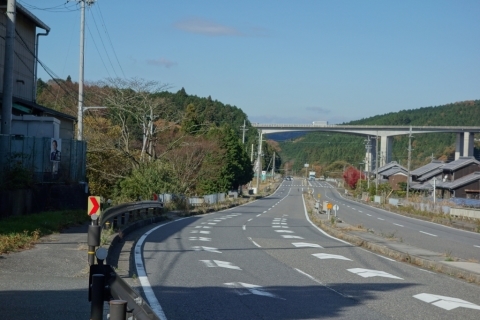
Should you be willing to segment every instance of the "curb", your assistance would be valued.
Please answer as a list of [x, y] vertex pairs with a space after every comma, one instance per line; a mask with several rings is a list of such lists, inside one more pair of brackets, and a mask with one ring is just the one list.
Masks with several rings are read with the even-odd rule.
[[376, 244], [357, 236], [330, 227], [321, 222], [320, 223], [316, 222], [315, 224], [330, 235], [346, 241], [352, 244], [369, 250], [373, 252], [378, 253], [398, 261], [408, 263], [420, 267], [431, 270], [464, 280], [470, 283], [480, 284], [480, 274], [475, 273], [439, 262], [412, 255], [381, 245]]

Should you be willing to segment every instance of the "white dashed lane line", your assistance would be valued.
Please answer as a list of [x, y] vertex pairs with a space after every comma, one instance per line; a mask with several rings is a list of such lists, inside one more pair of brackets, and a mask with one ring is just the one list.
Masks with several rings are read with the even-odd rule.
[[384, 221], [385, 219], [382, 218], [378, 218], [376, 219]]
[[394, 223], [392, 224], [400, 227], [404, 227], [405, 226], [398, 224]]
[[421, 231], [418, 232], [431, 236], [436, 237], [437, 237], [437, 235], [425, 232]]
[[368, 216], [373, 216], [370, 214], [365, 214]]

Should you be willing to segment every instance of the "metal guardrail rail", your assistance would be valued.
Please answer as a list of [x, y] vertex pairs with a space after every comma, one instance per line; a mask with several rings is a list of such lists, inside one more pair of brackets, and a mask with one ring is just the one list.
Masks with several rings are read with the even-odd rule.
[[[98, 219], [94, 219], [89, 227], [88, 236], [88, 258], [90, 266], [89, 283], [89, 301], [91, 301], [91, 320], [103, 320], [103, 306], [104, 302], [109, 302], [110, 306], [110, 320], [125, 320], [128, 313], [134, 317], [128, 319], [143, 320], [160, 320], [150, 307], [138, 293], [130, 287], [126, 281], [117, 275], [112, 266], [103, 264], [107, 254], [105, 248], [100, 248], [101, 231], [103, 227], [110, 227], [115, 228], [127, 224], [131, 221], [140, 218], [146, 218], [150, 212], [157, 214], [161, 213], [163, 206], [163, 202], [153, 201], [138, 201], [140, 202], [128, 203], [108, 208]], [[95, 264], [95, 259], [94, 255], [96, 256], [97, 264]]]
[[127, 224], [132, 219], [137, 218], [143, 214], [147, 214], [149, 210], [152, 210], [154, 214], [161, 212], [164, 206], [163, 202], [155, 201], [140, 201], [138, 202], [128, 203], [115, 206], [109, 208], [104, 211], [100, 217], [99, 225], [103, 227], [106, 224], [110, 224], [111, 227], [115, 227]]

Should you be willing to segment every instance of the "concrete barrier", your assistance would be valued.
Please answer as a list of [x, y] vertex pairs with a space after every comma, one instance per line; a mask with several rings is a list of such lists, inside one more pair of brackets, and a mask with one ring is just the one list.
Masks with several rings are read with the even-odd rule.
[[455, 208], [450, 208], [450, 215], [455, 216], [460, 216], [469, 218], [480, 219], [480, 210], [471, 209]]

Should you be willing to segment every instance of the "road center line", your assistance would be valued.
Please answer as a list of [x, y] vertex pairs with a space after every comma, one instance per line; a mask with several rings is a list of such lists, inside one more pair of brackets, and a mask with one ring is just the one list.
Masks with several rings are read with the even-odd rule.
[[437, 235], [431, 234], [426, 232], [420, 231], [419, 232], [430, 236], [437, 237]]

